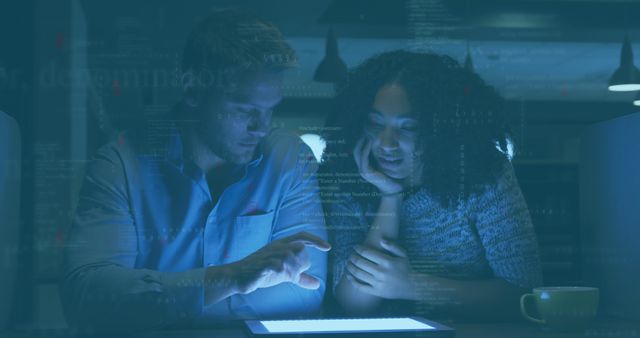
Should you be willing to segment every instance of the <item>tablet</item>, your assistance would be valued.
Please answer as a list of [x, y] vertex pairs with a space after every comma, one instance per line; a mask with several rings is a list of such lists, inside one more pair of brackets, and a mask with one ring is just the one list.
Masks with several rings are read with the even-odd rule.
[[323, 336], [328, 335], [351, 335], [358, 336], [364, 334], [368, 335], [378, 333], [394, 334], [405, 333], [433, 333], [439, 336], [446, 335], [454, 336], [454, 330], [441, 324], [418, 317], [402, 317], [400, 318], [364, 318], [342, 319], [322, 319], [300, 320], [252, 320], [246, 321], [246, 325], [251, 333], [258, 336], [305, 335]]

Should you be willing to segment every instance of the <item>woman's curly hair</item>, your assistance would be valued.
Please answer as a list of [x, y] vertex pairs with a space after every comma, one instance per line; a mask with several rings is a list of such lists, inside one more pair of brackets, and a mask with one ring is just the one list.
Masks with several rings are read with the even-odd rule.
[[[498, 93], [473, 72], [464, 68], [449, 56], [400, 50], [388, 52], [371, 57], [349, 73], [348, 81], [338, 88], [333, 110], [327, 119], [323, 137], [327, 143], [320, 172], [320, 182], [333, 182], [325, 178], [332, 173], [358, 173], [351, 151], [362, 135], [377, 92], [381, 87], [392, 83], [401, 85], [406, 91], [419, 124], [418, 147], [422, 145], [424, 164], [422, 186], [446, 207], [452, 205], [494, 183], [507, 162], [513, 156], [513, 149], [503, 108], [503, 100]], [[361, 184], [337, 185], [338, 191], [376, 192], [372, 185], [360, 180]], [[369, 194], [361, 194], [357, 196], [372, 196]]]

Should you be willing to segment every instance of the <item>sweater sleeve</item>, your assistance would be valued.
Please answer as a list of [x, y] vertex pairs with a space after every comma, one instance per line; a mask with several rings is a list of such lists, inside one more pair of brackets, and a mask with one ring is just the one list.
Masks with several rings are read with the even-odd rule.
[[476, 201], [475, 209], [477, 230], [485, 250], [486, 258], [495, 276], [503, 279], [515, 285], [525, 288], [530, 288], [542, 285], [542, 276], [540, 258], [537, 240], [527, 205], [521, 191], [512, 165], [508, 163], [496, 183], [485, 190]]

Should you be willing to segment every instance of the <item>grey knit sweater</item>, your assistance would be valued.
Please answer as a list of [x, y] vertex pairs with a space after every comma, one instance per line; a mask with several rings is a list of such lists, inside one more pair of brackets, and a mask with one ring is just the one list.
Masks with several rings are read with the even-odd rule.
[[[512, 165], [508, 163], [495, 185], [486, 188], [483, 193], [471, 196], [457, 205], [446, 209], [423, 188], [406, 197], [401, 205], [399, 243], [407, 251], [413, 271], [448, 278], [467, 280], [497, 277], [524, 288], [531, 288], [543, 284], [538, 247], [529, 212], [515, 176]], [[327, 222], [332, 242], [333, 289], [341, 279], [349, 256], [353, 251], [354, 246], [363, 243], [378, 206], [378, 201], [372, 200], [364, 206], [348, 194], [343, 194], [337, 203], [326, 203]]]

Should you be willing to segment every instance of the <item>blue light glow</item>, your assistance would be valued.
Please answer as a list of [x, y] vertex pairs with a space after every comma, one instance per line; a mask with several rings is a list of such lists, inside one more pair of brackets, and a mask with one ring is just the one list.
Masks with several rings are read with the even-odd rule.
[[260, 321], [269, 332], [274, 333], [285, 333], [324, 332], [328, 333], [335, 332], [346, 332], [353, 331], [357, 332], [370, 331], [393, 331], [404, 330], [402, 331], [431, 330], [436, 328], [410, 318], [371, 318], [369, 319], [329, 319], [307, 320], [274, 320]]
[[319, 162], [321, 161], [322, 155], [326, 146], [326, 142], [323, 138], [316, 134], [305, 134], [300, 136], [300, 137], [311, 149], [317, 161]]
[[640, 90], [640, 84], [621, 84], [619, 85], [612, 85], [607, 88], [611, 91], [619, 92], [630, 91], [636, 91]]

